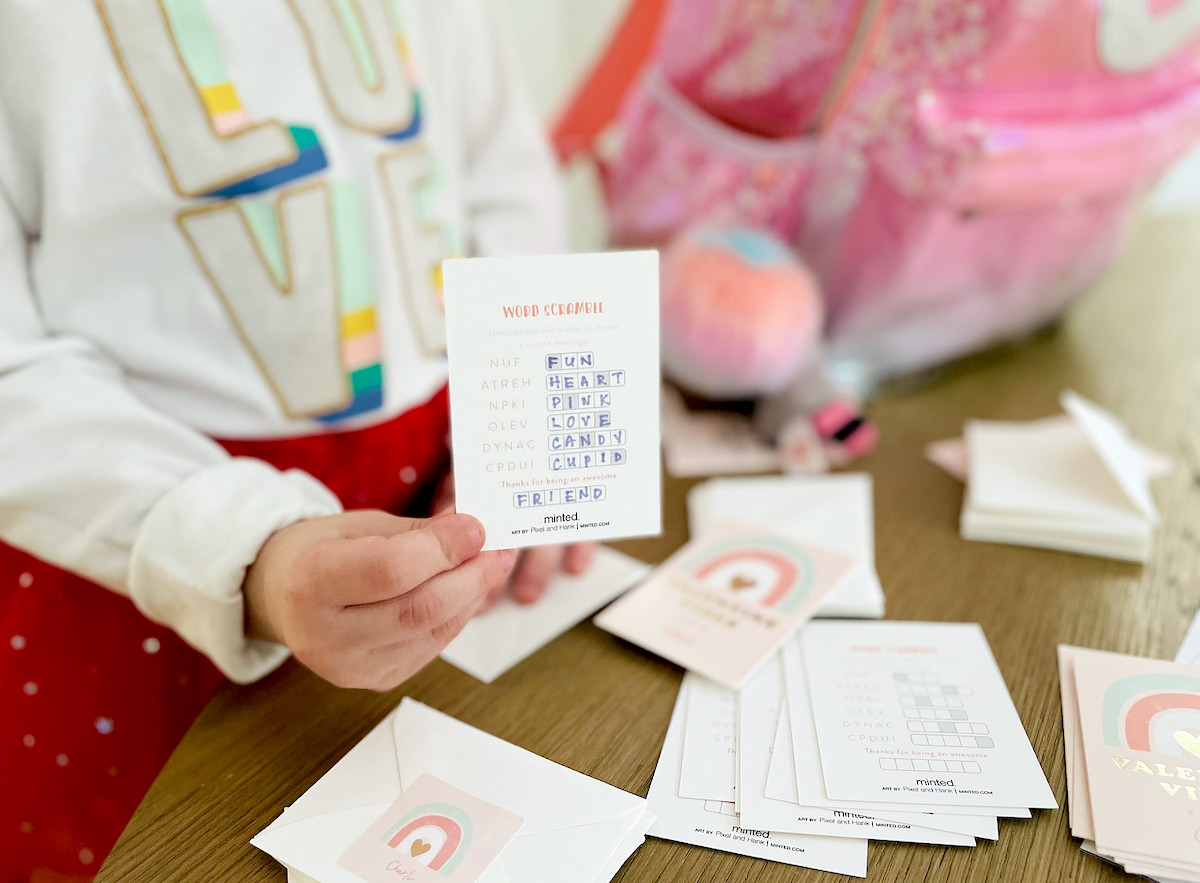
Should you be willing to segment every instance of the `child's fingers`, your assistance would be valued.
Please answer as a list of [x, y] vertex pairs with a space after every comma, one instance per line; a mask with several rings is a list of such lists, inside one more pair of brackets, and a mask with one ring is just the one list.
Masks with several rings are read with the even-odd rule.
[[477, 611], [477, 615], [490, 611], [504, 596], [507, 590], [507, 586], [503, 583], [493, 587]]
[[389, 537], [408, 532], [420, 527], [425, 523], [425, 519], [397, 516], [381, 510], [364, 509], [344, 512], [336, 516], [337, 533], [329, 539], [352, 539], [366, 537]]
[[382, 648], [412, 640], [414, 635], [435, 635], [449, 623], [464, 615], [472, 615], [493, 587], [504, 583], [516, 558], [515, 551], [483, 552], [455, 569], [437, 575], [421, 585], [386, 603], [350, 608], [344, 612], [352, 619], [360, 618], [369, 622], [373, 637], [368, 643], [372, 648]]
[[370, 681], [365, 686], [378, 692], [384, 692], [394, 689], [434, 659], [449, 642], [457, 635], [476, 613], [476, 608], [469, 607], [428, 634], [376, 649], [369, 653], [367, 664], [374, 671]]
[[568, 573], [574, 575], [581, 575], [589, 569], [595, 556], [597, 544], [593, 542], [574, 543], [567, 547], [564, 558], [563, 569]]
[[562, 546], [542, 546], [526, 550], [512, 579], [512, 594], [514, 599], [520, 603], [533, 603], [543, 595], [550, 580], [559, 570], [563, 562], [565, 551]]
[[420, 523], [417, 527], [391, 537], [366, 537], [327, 544], [324, 565], [328, 569], [326, 582], [333, 594], [324, 600], [332, 605], [351, 607], [387, 603], [409, 592], [438, 575], [453, 570], [478, 555], [484, 540], [483, 526], [472, 516], [455, 514]]

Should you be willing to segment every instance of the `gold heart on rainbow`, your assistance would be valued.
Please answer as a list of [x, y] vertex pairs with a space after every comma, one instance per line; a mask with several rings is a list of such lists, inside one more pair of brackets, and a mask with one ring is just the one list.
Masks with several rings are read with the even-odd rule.
[[1185, 750], [1195, 756], [1200, 757], [1200, 739], [1184, 729], [1173, 733], [1174, 740]]

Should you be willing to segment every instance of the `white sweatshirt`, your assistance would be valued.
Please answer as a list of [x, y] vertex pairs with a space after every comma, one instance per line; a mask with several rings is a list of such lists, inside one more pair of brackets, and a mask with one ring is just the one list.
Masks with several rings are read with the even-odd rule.
[[445, 381], [438, 267], [445, 256], [557, 250], [565, 229], [551, 156], [497, 36], [497, 13], [483, 0], [6, 0], [0, 3], [0, 540], [127, 595], [148, 618], [167, 624], [237, 681], [253, 680], [280, 664], [285, 648], [244, 639], [241, 582], [269, 534], [299, 519], [338, 512], [338, 500], [312, 477], [229, 456], [209, 438], [288, 437], [376, 424], [427, 400]]

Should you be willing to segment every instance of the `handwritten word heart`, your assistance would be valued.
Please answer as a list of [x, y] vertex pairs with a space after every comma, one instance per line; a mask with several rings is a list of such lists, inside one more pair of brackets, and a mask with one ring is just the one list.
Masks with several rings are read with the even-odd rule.
[[1195, 756], [1200, 757], [1200, 739], [1186, 731], [1181, 730], [1174, 733], [1174, 739], [1183, 749]]
[[411, 857], [418, 857], [429, 851], [432, 848], [430, 844], [420, 839], [415, 839], [411, 845], [410, 850]]

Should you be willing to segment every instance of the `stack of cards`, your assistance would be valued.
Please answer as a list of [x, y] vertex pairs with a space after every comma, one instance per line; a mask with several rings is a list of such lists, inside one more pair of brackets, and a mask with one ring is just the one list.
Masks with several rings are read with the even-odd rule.
[[[1028, 818], [1031, 808], [1054, 808], [1055, 802], [981, 630], [977, 625], [914, 623], [810, 623], [737, 692], [690, 673], [686, 676], [648, 800], [660, 817], [650, 834], [827, 870], [840, 857], [840, 873], [865, 874], [865, 841], [874, 840], [972, 847], [978, 838], [997, 839], [999, 818]], [[832, 851], [839, 840], [853, 853]], [[848, 870], [851, 856], [861, 863], [858, 870]]]
[[953, 440], [930, 445], [928, 457], [954, 473], [966, 472], [968, 485], [961, 518], [961, 532], [966, 539], [1034, 546], [1139, 562], [1147, 561], [1158, 515], [1149, 490], [1148, 477], [1170, 467], [1170, 461], [1133, 443], [1117, 417], [1069, 391], [1062, 398], [1065, 415], [1026, 423], [973, 421], [967, 424], [964, 448]]
[[561, 573], [552, 579], [543, 597], [535, 604], [519, 604], [507, 596], [496, 603], [493, 608], [471, 620], [441, 654], [441, 658], [485, 683], [489, 683], [628, 589], [648, 573], [650, 566], [601, 545], [587, 573], [577, 576]]
[[690, 533], [696, 537], [715, 524], [730, 519], [770, 529], [798, 542], [820, 546], [855, 560], [854, 567], [836, 589], [818, 605], [815, 616], [866, 618], [881, 618], [884, 613], [884, 597], [874, 564], [874, 529], [871, 476], [863, 474], [842, 474], [816, 477], [773, 476], [713, 479], [695, 486], [687, 496]]
[[251, 842], [287, 867], [290, 881], [324, 883], [392, 883], [397, 880], [508, 883], [608, 883], [640, 844], [654, 819], [646, 801], [497, 739], [407, 698], [306, 793]]
[[735, 803], [735, 752], [736, 724], [732, 691], [690, 674], [681, 688], [647, 799], [651, 809], [658, 817], [649, 831], [649, 836], [856, 877], [866, 876], [866, 841], [862, 839], [784, 834], [765, 828], [749, 827], [738, 814]]
[[1126, 871], [1164, 881], [1200, 881], [1200, 667], [1060, 645], [1059, 650], [1070, 825], [1072, 834], [1085, 840], [1083, 849], [1123, 866]]

